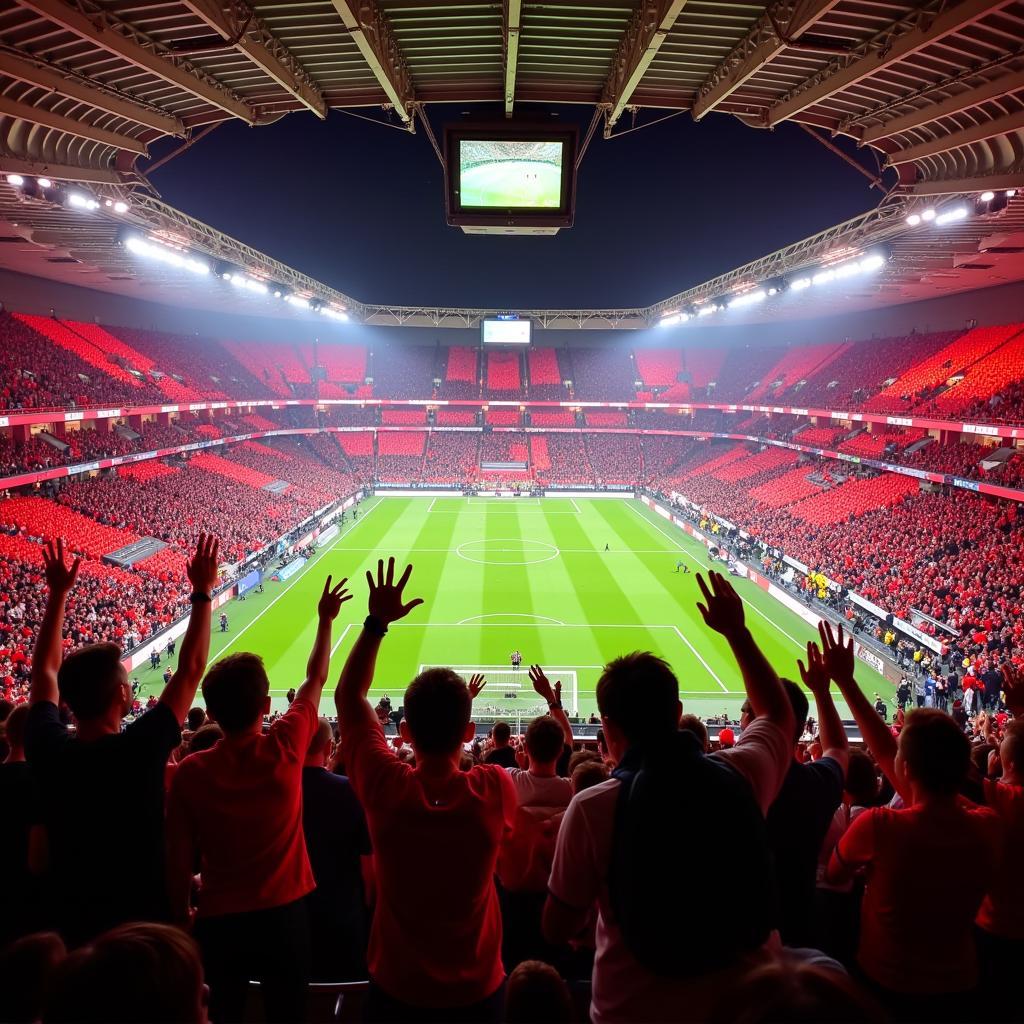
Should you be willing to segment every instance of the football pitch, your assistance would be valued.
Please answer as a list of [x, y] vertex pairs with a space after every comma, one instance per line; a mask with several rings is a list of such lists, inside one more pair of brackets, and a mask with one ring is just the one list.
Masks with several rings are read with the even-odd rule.
[[510, 160], [510, 161], [486, 163], [464, 170], [461, 177], [461, 202], [464, 207], [537, 208], [556, 208], [561, 200], [561, 170], [559, 166], [545, 161]]
[[[298, 574], [282, 584], [267, 579], [264, 593], [225, 605], [230, 630], [219, 633], [215, 616], [210, 661], [241, 649], [262, 655], [272, 682], [275, 707], [284, 708], [287, 688], [300, 685], [316, 626], [316, 604], [326, 576], [349, 577], [354, 599], [344, 604], [335, 628], [331, 673], [321, 710], [333, 715], [331, 693], [366, 612], [366, 570], [388, 555], [415, 566], [405, 597], [423, 597], [426, 603], [392, 627], [381, 649], [371, 700], [387, 694], [398, 708], [406, 684], [423, 666], [450, 665], [462, 671], [509, 672], [511, 651], [520, 650], [524, 668], [535, 661], [566, 683], [562, 702], [570, 704], [570, 678], [575, 682], [578, 715], [587, 716], [596, 709], [594, 691], [602, 666], [616, 655], [646, 649], [664, 657], [678, 674], [685, 710], [707, 717], [727, 710], [736, 718], [743, 695], [742, 681], [724, 639], [708, 630], [695, 606], [700, 596], [695, 573], [707, 570], [708, 550], [634, 499], [437, 497], [381, 497], [365, 499], [354, 523], [350, 515], [339, 536], [325, 544]], [[748, 580], [733, 580], [746, 604], [748, 626], [780, 675], [799, 679], [796, 661], [817, 631]], [[858, 678], [864, 690], [892, 695], [893, 685], [858, 661]], [[147, 665], [133, 673], [147, 692], [158, 692], [164, 665], [154, 671]], [[691, 574], [674, 572], [680, 559], [689, 565]], [[523, 703], [534, 696], [523, 676]], [[476, 701], [487, 708], [488, 688]]]

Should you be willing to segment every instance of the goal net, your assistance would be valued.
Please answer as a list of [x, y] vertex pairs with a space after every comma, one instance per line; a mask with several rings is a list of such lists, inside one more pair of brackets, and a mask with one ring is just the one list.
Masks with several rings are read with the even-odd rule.
[[[473, 718], [478, 719], [501, 719], [509, 721], [510, 725], [526, 724], [533, 718], [548, 712], [547, 704], [535, 693], [527, 669], [514, 670], [502, 666], [455, 666], [454, 671], [468, 682], [474, 674], [484, 674], [486, 681], [484, 688], [473, 703]], [[544, 667], [553, 687], [558, 679], [562, 684], [562, 704], [567, 715], [574, 718], [578, 712], [578, 681], [576, 671]], [[421, 665], [420, 672], [433, 666]]]

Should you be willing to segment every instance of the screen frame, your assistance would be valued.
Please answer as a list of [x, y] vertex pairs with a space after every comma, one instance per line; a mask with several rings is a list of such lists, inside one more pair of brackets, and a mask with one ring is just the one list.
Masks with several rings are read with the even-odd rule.
[[[579, 131], [575, 126], [528, 123], [509, 123], [501, 121], [459, 124], [446, 126], [444, 134], [446, 213], [449, 226], [510, 227], [572, 227], [575, 206], [576, 164]], [[560, 142], [563, 146], [563, 156], [559, 203], [558, 207], [463, 207], [460, 196], [460, 142], [465, 141], [515, 142]]]
[[[523, 349], [531, 347], [533, 343], [533, 321], [527, 317], [523, 317], [512, 320], [495, 316], [480, 318], [480, 343], [483, 348], [495, 348], [505, 346], [515, 349]], [[510, 322], [527, 324], [527, 340], [523, 342], [496, 341], [487, 341], [485, 335], [487, 323], [508, 323]]]

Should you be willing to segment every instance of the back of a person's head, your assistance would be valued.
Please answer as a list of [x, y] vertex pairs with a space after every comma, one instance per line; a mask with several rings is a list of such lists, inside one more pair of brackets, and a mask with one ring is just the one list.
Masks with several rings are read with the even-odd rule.
[[503, 721], [498, 721], [492, 726], [491, 735], [496, 744], [504, 745], [509, 743], [511, 735], [511, 729], [508, 723]]
[[579, 763], [571, 773], [571, 783], [575, 794], [607, 781], [610, 775], [609, 769], [604, 761], [592, 759]]
[[771, 962], [755, 967], [723, 991], [722, 999], [712, 1017], [713, 1024], [818, 1024], [823, 1021], [832, 1024], [872, 1024], [887, 1018], [875, 1002], [846, 972], [784, 955]]
[[665, 739], [677, 730], [680, 713], [678, 681], [666, 661], [649, 652], [635, 652], [613, 660], [607, 664], [597, 684], [596, 695], [600, 714], [621, 731], [630, 745], [642, 746], [650, 742]]
[[698, 716], [691, 714], [684, 714], [681, 718], [679, 724], [680, 731], [687, 731], [693, 733], [697, 738], [700, 744], [701, 749], [707, 752], [709, 748], [709, 735], [705, 725]]
[[450, 668], [433, 668], [420, 673], [407, 688], [404, 699], [404, 721], [417, 752], [421, 755], [435, 755], [452, 754], [463, 742], [470, 719], [471, 699], [465, 681]]
[[206, 712], [202, 707], [196, 706], [189, 710], [186, 716], [186, 725], [189, 731], [194, 732], [201, 728], [206, 721]]
[[106, 714], [114, 704], [124, 704], [123, 686], [126, 681], [126, 675], [121, 665], [122, 652], [119, 646], [113, 643], [98, 643], [77, 648], [64, 659], [58, 672], [58, 685], [61, 698], [68, 706], [79, 722], [93, 720]]
[[44, 1014], [44, 1024], [73, 1024], [148, 1022], [152, 1024], [187, 1024], [205, 1021], [203, 972], [197, 946], [187, 934], [169, 925], [138, 923], [121, 926], [101, 935], [90, 945], [77, 950], [66, 959], [57, 971], [51, 996]]
[[37, 1021], [41, 1018], [54, 973], [66, 954], [64, 942], [55, 932], [45, 932], [23, 937], [0, 950], [0, 1021], [19, 1024]]
[[971, 761], [971, 746], [967, 738], [951, 717], [939, 710], [925, 708], [913, 711], [907, 718], [899, 739], [899, 756], [912, 780], [927, 792], [938, 796], [948, 796], [957, 792], [968, 775]]
[[781, 682], [791, 705], [794, 715], [794, 731], [793, 742], [795, 743], [799, 741], [807, 724], [809, 709], [809, 703], [805, 692], [798, 684], [784, 677]]
[[555, 969], [543, 961], [527, 960], [519, 963], [508, 976], [505, 995], [505, 1021], [509, 1024], [566, 1024], [573, 1019], [572, 999], [567, 984]]
[[4, 735], [10, 747], [20, 749], [24, 747], [26, 723], [30, 707], [26, 704], [21, 704], [14, 708], [6, 720], [4, 731]]
[[530, 722], [525, 733], [526, 748], [532, 762], [547, 764], [555, 762], [562, 753], [565, 741], [561, 725], [548, 715], [543, 715]]
[[868, 753], [853, 747], [849, 752], [849, 758], [844, 790], [849, 794], [853, 805], [867, 807], [872, 806], [878, 796], [879, 786], [878, 774], [874, 763]]
[[568, 773], [570, 777], [577, 767], [582, 764], [589, 761], [604, 762], [600, 755], [596, 750], [583, 749], [572, 752], [568, 764]]
[[190, 738], [188, 742], [188, 755], [195, 754], [210, 749], [224, 737], [224, 731], [217, 723], [209, 722], [199, 728]]
[[252, 653], [240, 652], [228, 656], [216, 662], [208, 671], [202, 683], [202, 691], [209, 715], [217, 722], [226, 733], [241, 732], [251, 727], [263, 717], [270, 688], [269, 680], [261, 657]]
[[333, 738], [333, 730], [328, 720], [321, 717], [318, 722], [318, 726], [311, 738], [307, 753], [307, 759], [313, 759], [326, 756]]

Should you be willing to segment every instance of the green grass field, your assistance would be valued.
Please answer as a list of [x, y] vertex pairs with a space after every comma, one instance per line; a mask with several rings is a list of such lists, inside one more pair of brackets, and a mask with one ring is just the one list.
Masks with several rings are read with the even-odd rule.
[[[416, 565], [406, 596], [422, 596], [426, 603], [392, 628], [382, 650], [371, 698], [387, 692], [398, 707], [404, 687], [423, 665], [447, 665], [508, 671], [510, 651], [520, 649], [525, 665], [540, 661], [554, 678], [576, 672], [579, 714], [587, 715], [596, 708], [593, 691], [603, 663], [620, 654], [642, 648], [666, 657], [679, 675], [686, 710], [706, 716], [728, 709], [735, 715], [742, 700], [742, 683], [723, 638], [707, 630], [695, 606], [699, 596], [695, 573], [706, 568], [707, 550], [634, 500], [543, 498], [452, 498], [372, 497], [362, 504], [358, 521], [346, 523], [339, 537], [325, 545], [298, 575], [284, 583], [267, 581], [264, 594], [225, 606], [231, 624], [228, 634], [214, 633], [210, 661], [236, 650], [251, 650], [263, 655], [274, 687], [275, 706], [283, 707], [286, 689], [300, 684], [315, 629], [315, 606], [326, 575], [348, 576], [355, 598], [344, 605], [336, 626], [330, 690], [366, 613], [365, 571], [383, 554]], [[741, 579], [734, 581], [746, 602], [748, 625], [780, 674], [798, 678], [796, 660], [816, 631], [753, 584]], [[891, 695], [892, 686], [865, 665], [857, 665], [862, 686]], [[135, 673], [149, 693], [159, 689], [163, 667], [152, 672], [147, 665]], [[688, 576], [674, 571], [680, 557], [695, 571]], [[488, 690], [477, 701], [487, 708]], [[334, 712], [329, 697], [323, 710]]]
[[542, 161], [512, 160], [483, 164], [463, 170], [460, 183], [460, 200], [463, 207], [507, 208], [553, 208], [559, 206], [561, 199], [561, 169], [557, 165]]

